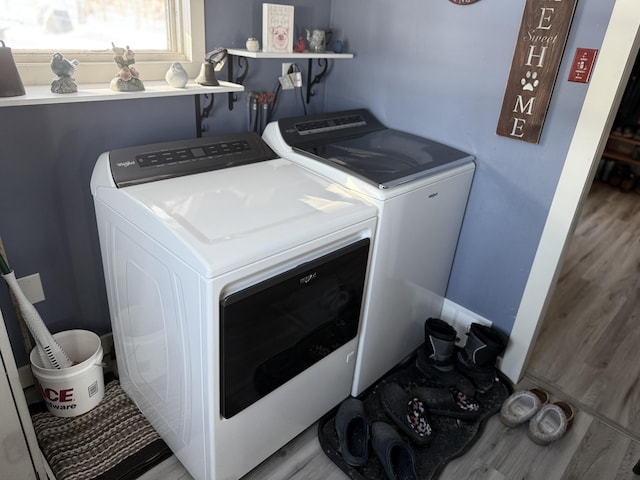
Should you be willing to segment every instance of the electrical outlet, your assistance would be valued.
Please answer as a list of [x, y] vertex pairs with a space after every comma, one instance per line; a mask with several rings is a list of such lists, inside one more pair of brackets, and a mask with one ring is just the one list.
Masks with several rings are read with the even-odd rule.
[[289, 63], [285, 62], [283, 63], [282, 64], [282, 76], [284, 76], [288, 74], [290, 68], [292, 67], [293, 63]]
[[17, 279], [18, 284], [26, 297], [32, 304], [34, 304], [45, 300], [43, 289], [39, 273], [34, 274]]

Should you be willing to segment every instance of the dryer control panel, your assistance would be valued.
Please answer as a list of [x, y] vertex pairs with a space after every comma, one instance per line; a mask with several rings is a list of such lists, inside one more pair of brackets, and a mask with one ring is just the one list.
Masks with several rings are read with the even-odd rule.
[[109, 162], [113, 179], [118, 188], [180, 176], [233, 167], [278, 158], [277, 156], [257, 134], [248, 132], [237, 134], [193, 139], [160, 143], [109, 151]]

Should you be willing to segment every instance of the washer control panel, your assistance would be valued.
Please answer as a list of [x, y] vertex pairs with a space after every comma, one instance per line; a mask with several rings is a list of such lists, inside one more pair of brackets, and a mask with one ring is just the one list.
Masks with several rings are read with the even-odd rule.
[[121, 149], [109, 152], [109, 160], [112, 176], [117, 187], [122, 187], [181, 176], [243, 165], [278, 158], [275, 154], [257, 134], [248, 132], [239, 134], [182, 140]]
[[335, 142], [343, 138], [347, 138], [385, 129], [384, 125], [380, 122], [367, 109], [356, 109], [331, 113], [323, 113], [301, 117], [295, 117], [280, 119], [278, 123], [281, 134], [287, 144], [294, 147], [313, 146], [322, 145]]

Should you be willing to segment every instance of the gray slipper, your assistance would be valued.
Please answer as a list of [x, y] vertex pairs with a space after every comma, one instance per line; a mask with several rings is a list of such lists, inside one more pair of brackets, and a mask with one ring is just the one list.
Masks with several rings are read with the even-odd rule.
[[529, 390], [516, 391], [506, 399], [501, 408], [500, 415], [501, 421], [507, 426], [513, 428], [530, 420], [540, 409], [543, 405], [548, 403], [549, 399], [549, 394], [545, 391], [539, 388], [533, 388]]
[[415, 459], [414, 454], [410, 446], [404, 442], [393, 427], [383, 422], [373, 422], [371, 429], [371, 439], [372, 447], [378, 459], [382, 465], [389, 480], [418, 480], [415, 468]]
[[547, 445], [561, 438], [571, 425], [574, 417], [574, 409], [569, 403], [562, 401], [543, 405], [534, 417], [530, 420], [528, 434], [529, 438], [539, 445]]
[[370, 432], [362, 401], [353, 397], [349, 397], [341, 403], [336, 414], [335, 421], [335, 427], [339, 442], [340, 451], [344, 460], [350, 465], [358, 467], [366, 464], [368, 460], [368, 445]]

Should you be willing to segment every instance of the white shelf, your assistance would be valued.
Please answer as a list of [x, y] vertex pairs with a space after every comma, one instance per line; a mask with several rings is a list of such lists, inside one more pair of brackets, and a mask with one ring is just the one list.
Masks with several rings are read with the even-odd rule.
[[353, 53], [335, 53], [331, 52], [315, 53], [309, 52], [295, 53], [266, 53], [261, 51], [255, 52], [251, 52], [245, 49], [239, 49], [229, 48], [227, 51], [229, 55], [233, 55], [250, 58], [275, 59], [314, 59], [318, 58], [329, 59], [346, 59], [353, 58]]
[[170, 87], [165, 81], [144, 81], [145, 91], [125, 92], [116, 92], [111, 90], [107, 84], [94, 84], [78, 85], [78, 92], [66, 94], [55, 94], [50, 91], [50, 85], [25, 86], [26, 95], [21, 96], [0, 98], [0, 107], [48, 104], [106, 101], [163, 97], [206, 94], [212, 94], [244, 91], [244, 86], [220, 80], [220, 86], [214, 87], [202, 86], [193, 82], [188, 83], [183, 89]]

